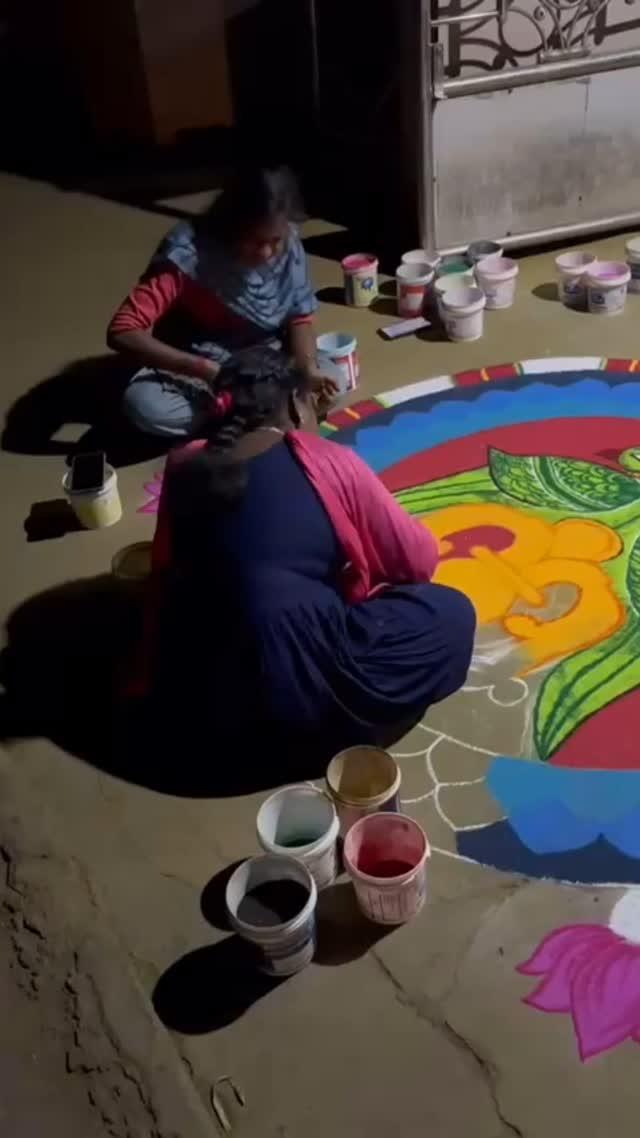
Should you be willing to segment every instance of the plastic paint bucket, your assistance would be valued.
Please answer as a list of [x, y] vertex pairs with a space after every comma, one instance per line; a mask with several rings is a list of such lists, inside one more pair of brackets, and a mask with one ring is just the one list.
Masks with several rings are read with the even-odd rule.
[[503, 252], [503, 248], [498, 243], [487, 240], [472, 242], [468, 247], [465, 254], [468, 264], [472, 266], [488, 256], [502, 256]]
[[435, 272], [441, 262], [441, 257], [436, 254], [431, 255], [422, 249], [413, 249], [402, 254], [401, 259], [401, 264], [410, 264], [415, 263], [428, 264]]
[[344, 258], [341, 263], [343, 271], [346, 303], [351, 306], [362, 307], [368, 307], [378, 295], [378, 260], [373, 254], [357, 253]]
[[317, 337], [316, 343], [318, 350], [330, 358], [340, 373], [340, 393], [345, 394], [353, 390], [357, 387], [359, 375], [359, 363], [356, 338], [349, 333], [337, 332], [330, 332]]
[[461, 257], [446, 257], [441, 260], [436, 273], [438, 278], [459, 273], [464, 273], [469, 271], [469, 265], [465, 258]]
[[631, 275], [628, 265], [622, 262], [603, 262], [597, 261], [587, 270], [587, 287], [589, 312], [593, 314], [614, 315], [620, 314], [624, 310], [628, 285]]
[[628, 286], [628, 291], [634, 293], [640, 293], [640, 237], [636, 237], [628, 240], [625, 245], [626, 257], [626, 261], [630, 271], [631, 277]]
[[428, 286], [432, 283], [434, 275], [434, 269], [426, 261], [401, 264], [396, 271], [397, 297], [397, 307], [399, 315], [406, 318], [422, 315], [424, 309]]
[[62, 480], [62, 486], [71, 507], [81, 524], [87, 529], [104, 528], [117, 523], [122, 516], [122, 507], [117, 484], [117, 472], [107, 463], [105, 482], [101, 488], [88, 491], [75, 491], [71, 489], [72, 471], [67, 471]]
[[333, 801], [324, 792], [308, 785], [296, 785], [280, 789], [265, 800], [258, 812], [256, 822], [258, 841], [265, 851], [294, 857], [305, 865], [313, 877], [319, 890], [332, 883], [337, 875], [337, 840], [339, 832], [339, 822]]
[[582, 251], [572, 251], [558, 256], [555, 261], [559, 279], [558, 284], [558, 291], [559, 297], [563, 304], [570, 308], [582, 309], [586, 307], [587, 295], [586, 272], [596, 261], [595, 254]]
[[486, 307], [491, 310], [506, 309], [512, 305], [515, 297], [516, 284], [519, 267], [515, 261], [501, 256], [489, 256], [476, 263], [475, 269], [476, 281], [486, 296]]
[[433, 290], [435, 297], [438, 314], [442, 320], [443, 318], [442, 298], [445, 292], [453, 288], [468, 287], [475, 287], [475, 277], [472, 269], [467, 268], [464, 272], [446, 275], [437, 279], [434, 284]]
[[401, 814], [377, 814], [362, 819], [351, 828], [345, 839], [343, 855], [346, 869], [353, 883], [360, 910], [372, 921], [382, 924], [401, 924], [415, 916], [423, 906], [426, 898], [426, 862], [430, 852], [428, 841], [423, 830], [413, 819]]
[[401, 773], [397, 763], [387, 751], [371, 746], [356, 746], [340, 752], [331, 760], [326, 773], [327, 786], [335, 804], [340, 822], [340, 833], [344, 837], [354, 822], [367, 815], [379, 811], [397, 812], [399, 808], [399, 793]]
[[112, 557], [111, 568], [112, 575], [124, 583], [131, 584], [141, 584], [147, 580], [151, 572], [151, 563], [152, 543], [148, 541], [131, 544], [121, 549]]
[[455, 342], [463, 342], [476, 340], [482, 337], [484, 324], [484, 311], [486, 300], [484, 293], [477, 287], [460, 286], [451, 288], [442, 293], [440, 300], [440, 310], [448, 338]]
[[[249, 859], [236, 869], [227, 883], [225, 901], [230, 924], [241, 937], [255, 947], [260, 970], [277, 977], [292, 975], [300, 971], [311, 962], [315, 949], [315, 912], [317, 900], [316, 884], [305, 865], [291, 857], [266, 854]], [[247, 916], [247, 907], [251, 907], [252, 917]], [[288, 914], [282, 919], [283, 912]]]

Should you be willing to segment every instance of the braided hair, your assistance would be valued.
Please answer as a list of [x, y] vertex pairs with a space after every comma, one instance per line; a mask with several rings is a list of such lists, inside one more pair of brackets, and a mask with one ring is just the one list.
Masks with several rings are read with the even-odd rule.
[[247, 464], [233, 455], [236, 445], [243, 436], [261, 427], [275, 424], [287, 414], [295, 421], [294, 396], [307, 394], [309, 384], [304, 375], [284, 354], [267, 347], [247, 351], [223, 367], [217, 379], [212, 413], [204, 429], [205, 447], [179, 465], [169, 483], [169, 507], [174, 525], [199, 525], [203, 511], [230, 509], [241, 500], [248, 481]]

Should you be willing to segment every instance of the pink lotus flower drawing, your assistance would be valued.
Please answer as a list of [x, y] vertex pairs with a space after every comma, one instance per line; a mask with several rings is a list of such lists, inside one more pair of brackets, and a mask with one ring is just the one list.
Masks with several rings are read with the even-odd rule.
[[583, 1062], [630, 1039], [640, 1044], [640, 889], [633, 889], [624, 895], [613, 908], [608, 927], [594, 924], [576, 924], [557, 929], [545, 937], [530, 959], [518, 966], [517, 971], [525, 975], [545, 977], [523, 1001], [527, 1004], [546, 1013], [567, 1013], [572, 1017], [580, 1057]]
[[155, 472], [152, 481], [145, 483], [144, 488], [145, 492], [150, 496], [145, 504], [138, 509], [137, 513], [150, 514], [157, 514], [159, 506], [159, 502], [163, 481], [163, 472]]

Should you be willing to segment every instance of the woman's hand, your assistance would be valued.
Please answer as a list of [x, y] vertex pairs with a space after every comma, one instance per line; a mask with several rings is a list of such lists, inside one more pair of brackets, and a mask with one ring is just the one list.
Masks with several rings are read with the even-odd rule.
[[321, 369], [315, 365], [305, 369], [305, 373], [310, 384], [313, 395], [317, 398], [321, 398], [330, 401], [339, 393], [339, 386], [335, 379], [328, 376], [324, 375]]

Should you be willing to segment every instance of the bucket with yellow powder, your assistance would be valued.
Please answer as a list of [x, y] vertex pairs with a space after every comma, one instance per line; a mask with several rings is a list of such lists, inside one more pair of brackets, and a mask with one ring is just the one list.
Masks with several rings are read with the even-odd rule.
[[67, 471], [62, 480], [62, 486], [72, 509], [81, 524], [87, 529], [104, 528], [112, 525], [119, 521], [122, 516], [122, 507], [118, 487], [117, 472], [107, 463], [104, 483], [96, 489], [77, 491], [72, 489], [72, 470]]
[[354, 823], [366, 815], [380, 811], [398, 812], [401, 775], [398, 765], [389, 753], [377, 747], [363, 745], [349, 748], [337, 754], [330, 762], [326, 776], [328, 789], [334, 801], [340, 822], [340, 831], [343, 838]]

